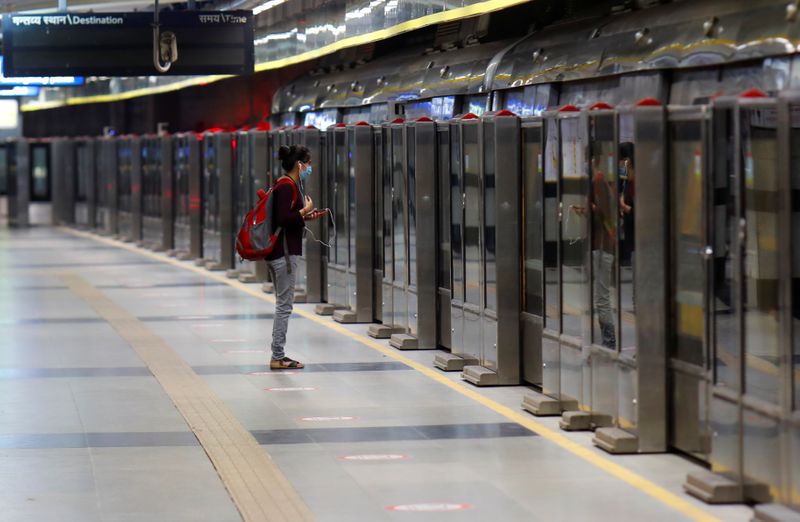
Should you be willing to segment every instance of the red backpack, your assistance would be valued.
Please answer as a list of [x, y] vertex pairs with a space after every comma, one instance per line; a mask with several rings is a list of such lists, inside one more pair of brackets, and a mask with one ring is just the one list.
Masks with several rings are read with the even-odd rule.
[[[247, 215], [237, 236], [236, 249], [239, 256], [243, 259], [252, 261], [261, 260], [267, 257], [274, 249], [281, 231], [280, 226], [272, 234], [273, 204], [272, 194], [280, 186], [287, 183], [292, 186], [293, 194], [292, 206], [296, 205], [299, 195], [298, 188], [290, 178], [281, 178], [266, 192], [262, 189], [258, 190], [259, 201], [256, 205]], [[285, 254], [288, 256], [288, 249]]]

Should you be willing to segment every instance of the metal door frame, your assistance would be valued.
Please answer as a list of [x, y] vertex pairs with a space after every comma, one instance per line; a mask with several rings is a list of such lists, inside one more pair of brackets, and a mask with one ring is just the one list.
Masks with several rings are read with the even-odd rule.
[[[670, 425], [675, 427], [675, 408], [682, 403], [676, 395], [679, 391], [676, 385], [675, 372], [680, 373], [698, 382], [699, 399], [705, 403], [702, 412], [706, 413], [705, 419], [698, 417], [697, 421], [706, 428], [699, 432], [701, 445], [697, 451], [682, 450], [699, 457], [710, 454], [709, 425], [710, 392], [712, 383], [711, 364], [713, 357], [713, 346], [710, 335], [710, 324], [707, 315], [710, 287], [711, 264], [710, 260], [713, 255], [703, 251], [703, 293], [702, 300], [704, 313], [703, 338], [703, 346], [704, 362], [702, 367], [675, 358], [672, 352], [667, 354], [668, 382], [672, 383], [669, 391], [673, 408], [670, 412]], [[668, 157], [670, 162], [668, 192], [669, 208], [673, 206], [672, 181], [672, 124], [678, 122], [699, 122], [701, 126], [702, 159], [700, 165], [702, 169], [702, 190], [701, 229], [704, 236], [699, 243], [708, 245], [711, 238], [709, 226], [709, 172], [711, 171], [710, 146], [712, 138], [710, 106], [669, 106], [667, 110]], [[670, 236], [668, 246], [670, 265], [674, 265], [675, 247], [675, 236], [670, 217], [669, 222]], [[674, 312], [675, 303], [673, 293], [675, 287], [671, 283], [668, 292], [668, 305], [671, 317]], [[667, 335], [669, 346], [675, 343], [676, 326], [671, 319]], [[675, 440], [671, 438], [670, 445], [674, 444]]]
[[[521, 340], [520, 347], [522, 363], [521, 378], [530, 384], [541, 386], [542, 382], [542, 335], [544, 327], [545, 285], [545, 268], [544, 264], [545, 244], [545, 216], [544, 207], [545, 201], [544, 180], [545, 124], [541, 117], [522, 118], [520, 122], [520, 146], [521, 154], [527, 162], [531, 160], [525, 156], [525, 141], [524, 137], [525, 129], [538, 129], [540, 136], [539, 142], [540, 152], [537, 161], [537, 179], [532, 181], [538, 186], [538, 192], [540, 196], [540, 207], [542, 211], [541, 230], [535, 231], [528, 231], [525, 217], [527, 207], [526, 198], [528, 179], [522, 162], [520, 166], [520, 205], [519, 209], [521, 238], [520, 247], [521, 268], [520, 289], [520, 332]], [[542, 258], [536, 261], [541, 261], [542, 316], [538, 316], [528, 313], [525, 309], [527, 282], [525, 263], [527, 259], [526, 249], [531, 233], [538, 236]], [[526, 357], [525, 353], [530, 353], [532, 357]], [[533, 377], [527, 379], [528, 374]]]

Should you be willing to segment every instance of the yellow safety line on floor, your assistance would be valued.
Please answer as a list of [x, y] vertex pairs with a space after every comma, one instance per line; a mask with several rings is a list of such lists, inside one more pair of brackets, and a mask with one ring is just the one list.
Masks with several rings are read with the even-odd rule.
[[[401, 353], [366, 336], [353, 332], [337, 323], [328, 317], [323, 318], [311, 312], [295, 308], [294, 313], [352, 339], [412, 368], [420, 373], [477, 402], [510, 420], [526, 428], [619, 479], [695, 521], [710, 522], [720, 520], [699, 507], [636, 473], [616, 463], [596, 450], [584, 447], [568, 438], [557, 431], [547, 427], [530, 416], [515, 410], [485, 396], [465, 384], [451, 380], [440, 372], [405, 356]], [[194, 272], [242, 291], [259, 299], [274, 303], [273, 297], [236, 280], [232, 280], [224, 276], [160, 254], [156, 254], [118, 241], [67, 228], [62, 229], [72, 234], [119, 247]]]
[[277, 466], [248, 430], [243, 427], [214, 392], [168, 344], [140, 321], [76, 273], [64, 273], [59, 275], [72, 292], [89, 304], [133, 349], [145, 363], [186, 421], [214, 466], [244, 520], [248, 522], [297, 522], [314, 520], [312, 513]]

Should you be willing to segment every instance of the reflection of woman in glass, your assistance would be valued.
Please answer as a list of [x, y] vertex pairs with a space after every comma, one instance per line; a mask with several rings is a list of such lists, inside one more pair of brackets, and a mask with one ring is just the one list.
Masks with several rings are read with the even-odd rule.
[[[619, 199], [619, 205], [621, 220], [621, 246], [620, 250], [623, 267], [627, 259], [631, 270], [631, 280], [633, 276], [635, 253], [634, 206], [635, 190], [634, 151], [634, 145], [630, 142], [624, 142], [619, 145], [619, 177], [621, 185]], [[632, 303], [635, 308], [635, 285], [632, 281]]]
[[608, 348], [616, 348], [616, 324], [612, 293], [614, 285], [615, 259], [617, 235], [616, 194], [616, 187], [610, 175], [598, 169], [593, 158], [592, 165], [592, 191], [591, 195], [592, 223], [593, 300], [596, 316], [599, 324], [601, 337], [601, 344]]

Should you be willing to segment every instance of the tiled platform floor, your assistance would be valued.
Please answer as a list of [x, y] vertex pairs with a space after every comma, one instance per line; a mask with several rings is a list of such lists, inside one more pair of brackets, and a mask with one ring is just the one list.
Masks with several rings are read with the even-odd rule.
[[[37, 227], [26, 230], [0, 229], [0, 518], [4, 521], [238, 521], [241, 517], [196, 438], [159, 384], [125, 340], [64, 284], [59, 274], [78, 274], [164, 339], [200, 375], [276, 463], [320, 521], [440, 520], [509, 521], [593, 520], [672, 521], [685, 519], [681, 513], [481, 404], [362, 343], [299, 316], [291, 319], [288, 354], [309, 364], [303, 372], [268, 373], [265, 365], [273, 305], [213, 279], [136, 253], [51, 228]], [[708, 507], [684, 495], [680, 488], [687, 472], [698, 467], [677, 455], [608, 457], [721, 520], [748, 521], [750, 509], [738, 506]], [[525, 387], [479, 390], [498, 403], [517, 409]], [[451, 504], [460, 511], [439, 513], [390, 510], [390, 505]], [[404, 355], [429, 366], [435, 352], [426, 351]], [[590, 433], [568, 433], [567, 437], [590, 449]], [[347, 460], [354, 455], [397, 455], [392, 460]], [[347, 327], [353, 332], [366, 335], [366, 325]], [[538, 421], [556, 430], [557, 418]], [[314, 417], [345, 417], [341, 420], [320, 421]]]

